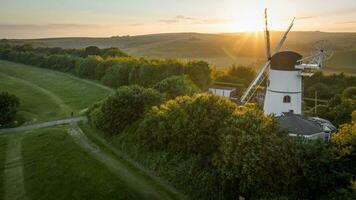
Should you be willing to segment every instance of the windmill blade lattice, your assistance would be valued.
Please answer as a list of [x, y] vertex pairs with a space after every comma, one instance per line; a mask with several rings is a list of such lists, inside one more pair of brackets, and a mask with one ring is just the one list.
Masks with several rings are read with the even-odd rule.
[[323, 61], [327, 60], [331, 58], [333, 54], [333, 45], [330, 41], [326, 40], [321, 40], [316, 42], [315, 42], [313, 46], [314, 46], [314, 51], [313, 49], [312, 55], [317, 56], [321, 56], [321, 57]]

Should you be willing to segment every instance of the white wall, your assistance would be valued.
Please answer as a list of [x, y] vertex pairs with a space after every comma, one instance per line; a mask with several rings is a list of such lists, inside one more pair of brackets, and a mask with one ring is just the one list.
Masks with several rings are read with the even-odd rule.
[[232, 90], [225, 89], [209, 88], [209, 92], [210, 92], [216, 95], [226, 97], [228, 98], [231, 97]]
[[[302, 79], [300, 75], [299, 76], [299, 71], [290, 71], [274, 70], [270, 70], [269, 77], [269, 84], [267, 87], [264, 105], [264, 112], [268, 114], [274, 114], [278, 116], [282, 115], [283, 112], [288, 112], [292, 109], [295, 114], [301, 114], [302, 98]], [[283, 98], [288, 94], [291, 98], [291, 103], [284, 103]]]

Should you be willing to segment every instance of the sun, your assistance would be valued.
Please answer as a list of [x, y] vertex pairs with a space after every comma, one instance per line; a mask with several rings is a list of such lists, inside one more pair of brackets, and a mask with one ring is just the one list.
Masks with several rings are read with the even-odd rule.
[[248, 15], [242, 16], [238, 19], [233, 20], [233, 21], [229, 26], [229, 31], [234, 32], [258, 32], [263, 31], [264, 24], [263, 26], [264, 19], [262, 14], [255, 14], [251, 15]]

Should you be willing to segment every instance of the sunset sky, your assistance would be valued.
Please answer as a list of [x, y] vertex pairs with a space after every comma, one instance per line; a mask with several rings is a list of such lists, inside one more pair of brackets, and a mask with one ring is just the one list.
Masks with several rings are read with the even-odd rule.
[[255, 31], [262, 31], [263, 15], [263, 10], [266, 6], [269, 10], [270, 30], [285, 30], [294, 16], [297, 18], [294, 31], [356, 32], [356, 0], [178, 0], [55, 0], [0, 0], [0, 38], [29, 38], [52, 37], [87, 36], [100, 36], [104, 37], [116, 35], [134, 35], [156, 33], [179, 32], [192, 32], [215, 33]]

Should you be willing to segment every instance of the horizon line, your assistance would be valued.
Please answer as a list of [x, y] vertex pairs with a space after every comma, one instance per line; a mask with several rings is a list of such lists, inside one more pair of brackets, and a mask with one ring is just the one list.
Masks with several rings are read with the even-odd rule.
[[[85, 38], [92, 39], [96, 38], [105, 39], [118, 37], [116, 38], [127, 37], [136, 37], [153, 35], [170, 34], [200, 34], [213, 35], [234, 34], [249, 34], [264, 33], [264, 31], [244, 31], [224, 32], [188, 32], [182, 31], [184, 32], [167, 32], [155, 33], [139, 34], [135, 34], [129, 35], [131, 34], [122, 35], [102, 36], [64, 36], [44, 37], [23, 38], [8, 38], [0, 36], [0, 40], [35, 40], [56, 39], [66, 39]], [[349, 34], [356, 33], [356, 31], [317, 31], [319, 30], [312, 31], [302, 30], [292, 31], [290, 32], [301, 32], [310, 33], [317, 32], [321, 33], [340, 34], [344, 33]], [[286, 31], [278, 30], [270, 30], [270, 32], [284, 32]]]

